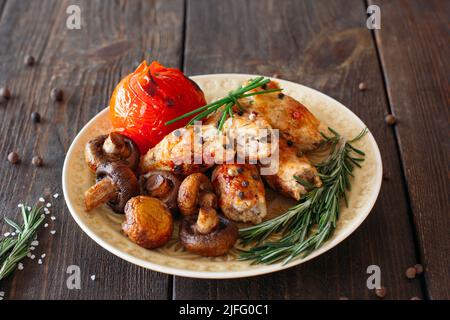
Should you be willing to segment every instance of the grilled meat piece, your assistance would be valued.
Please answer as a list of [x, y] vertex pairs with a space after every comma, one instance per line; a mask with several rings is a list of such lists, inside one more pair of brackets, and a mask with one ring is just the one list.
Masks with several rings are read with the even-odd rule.
[[250, 222], [255, 224], [260, 223], [267, 213], [264, 185], [259, 175], [257, 166], [249, 164], [223, 164], [217, 166], [214, 170], [212, 176], [212, 182], [216, 193], [219, 197], [219, 205], [223, 213], [230, 219], [235, 221]]
[[278, 172], [273, 175], [263, 175], [264, 180], [275, 190], [288, 197], [292, 197], [296, 200], [300, 200], [301, 196], [307, 192], [308, 190], [293, 177], [296, 176], [309, 183], [313, 186], [318, 187], [322, 184], [321, 179], [319, 178], [317, 170], [302, 153], [299, 153], [295, 146], [290, 145], [285, 139], [280, 138], [279, 143], [280, 148], [279, 151], [279, 165]]
[[[245, 105], [245, 109], [255, 112], [258, 116], [262, 116], [274, 129], [279, 129], [282, 137], [296, 145], [297, 148], [302, 151], [310, 151], [316, 148], [324, 140], [320, 132], [326, 129], [324, 125], [302, 104], [293, 98], [282, 93], [275, 92], [271, 93], [251, 96], [241, 102]], [[279, 89], [278, 83], [272, 81], [266, 85], [266, 89]], [[254, 90], [259, 91], [263, 90], [261, 87]]]

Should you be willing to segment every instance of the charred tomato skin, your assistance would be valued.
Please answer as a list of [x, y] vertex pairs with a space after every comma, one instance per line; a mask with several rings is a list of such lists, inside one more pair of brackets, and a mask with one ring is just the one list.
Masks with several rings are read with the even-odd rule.
[[122, 79], [113, 92], [110, 102], [110, 118], [115, 131], [119, 132], [133, 140], [138, 146], [142, 154], [146, 153], [148, 149], [156, 145], [166, 135], [178, 128], [187, 124], [188, 118], [166, 126], [166, 122], [206, 104], [206, 100], [202, 91], [195, 83], [184, 75], [180, 70], [173, 68], [167, 68], [155, 61], [148, 65], [144, 60], [135, 71]]

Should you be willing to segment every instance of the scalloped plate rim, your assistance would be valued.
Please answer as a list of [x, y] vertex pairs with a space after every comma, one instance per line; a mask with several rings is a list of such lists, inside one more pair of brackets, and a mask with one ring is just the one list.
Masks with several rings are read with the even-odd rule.
[[[375, 191], [371, 194], [367, 205], [359, 214], [348, 231], [337, 235], [331, 242], [327, 242], [323, 246], [304, 258], [295, 260], [287, 264], [278, 263], [269, 265], [263, 265], [256, 269], [233, 271], [198, 271], [183, 269], [162, 265], [141, 259], [120, 250], [102, 239], [98, 236], [82, 221], [68, 197], [68, 160], [71, 156], [77, 143], [90, 126], [91, 126], [108, 111], [109, 107], [107, 107], [94, 116], [91, 120], [87, 122], [76, 136], [68, 150], [64, 162], [62, 174], [62, 183], [65, 202], [73, 218], [83, 231], [99, 245], [113, 254], [129, 262], [139, 266], [159, 272], [184, 277], [210, 279], [226, 279], [250, 277], [266, 274], [287, 269], [298, 265], [308, 261], [328, 251], [343, 241], [358, 228], [367, 217], [375, 204], [381, 188], [382, 178], [382, 160], [379, 148], [370, 130], [367, 135], [374, 150], [374, 154], [377, 165], [377, 170]], [[344, 110], [357, 122], [362, 126], [366, 126], [362, 120], [354, 113], [340, 102], [331, 97], [312, 88], [290, 81], [272, 77], [268, 77], [275, 81], [282, 82], [301, 87], [335, 103]], [[221, 73], [219, 74], [209, 74], [190, 76], [193, 80], [215, 77], [219, 78], [236, 77], [246, 79], [260, 76], [253, 74], [229, 73]]]

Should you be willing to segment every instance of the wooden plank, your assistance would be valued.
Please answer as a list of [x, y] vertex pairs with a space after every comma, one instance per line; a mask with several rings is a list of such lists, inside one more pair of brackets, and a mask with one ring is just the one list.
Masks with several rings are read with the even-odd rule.
[[[406, 268], [416, 263], [416, 254], [407, 209], [407, 203], [393, 131], [384, 124], [384, 114], [388, 109], [384, 93], [383, 83], [370, 30], [365, 28], [366, 10], [364, 1], [271, 1], [267, 0], [243, 1], [223, 1], [197, 0], [188, 2], [186, 40], [184, 67], [188, 74], [235, 72], [271, 75], [277, 72], [284, 79], [292, 80], [315, 88], [341, 101], [364, 120], [379, 143], [385, 171], [389, 176], [389, 180], [384, 182], [375, 208], [363, 225], [348, 239], [336, 248], [312, 261], [279, 273], [253, 278], [223, 281], [205, 280], [201, 281], [174, 277], [174, 298], [179, 299], [265, 299], [336, 299], [341, 296], [364, 299], [376, 298], [374, 292], [367, 289], [366, 284], [367, 277], [366, 270], [369, 265], [375, 264], [381, 267], [383, 285], [387, 287], [388, 292], [387, 299], [408, 299], [414, 296], [423, 296], [419, 280], [410, 281], [405, 278], [404, 272]], [[362, 92], [357, 89], [359, 81], [365, 81], [370, 89]]]
[[[127, 1], [111, 1], [106, 6], [104, 1], [7, 1], [0, 26], [0, 85], [8, 85], [14, 97], [5, 105], [0, 106], [0, 153], [2, 157], [0, 164], [0, 175], [2, 179], [0, 190], [0, 211], [10, 217], [18, 218], [17, 204], [22, 201], [33, 202], [41, 196], [46, 188], [52, 193], [57, 192], [62, 195], [61, 170], [65, 155], [74, 137], [86, 122], [107, 105], [112, 90], [121, 78], [128, 73], [143, 59], [158, 59], [164, 64], [179, 66], [181, 59], [183, 19], [183, 0]], [[61, 196], [58, 200], [53, 199], [52, 211], [57, 218], [48, 228], [43, 230], [39, 238], [40, 244], [35, 251], [36, 259], [24, 261], [25, 269], [0, 283], [1, 291], [6, 291], [6, 299], [134, 299], [163, 299], [170, 295], [171, 277], [135, 266], [116, 257], [103, 249], [82, 232], [70, 215]], [[73, 3], [81, 7], [82, 30], [67, 30], [66, 25], [66, 8]], [[82, 275], [81, 290], [69, 290], [66, 286], [66, 270], [69, 265], [80, 265]], [[60, 104], [54, 104], [48, 95], [54, 86], [64, 89], [64, 101]], [[6, 161], [7, 153], [15, 149], [23, 159], [20, 165], [14, 166]], [[29, 163], [34, 154], [42, 155], [45, 165], [41, 168], [35, 168]], [[22, 61], [27, 54], [35, 55], [39, 63], [34, 67], [26, 67]], [[42, 117], [41, 124], [33, 125], [29, 119], [32, 111], [38, 111]], [[47, 253], [42, 265], [38, 265], [37, 260], [42, 253]], [[7, 226], [0, 222], [0, 231], [5, 232]], [[52, 228], [58, 232], [53, 236], [48, 235]], [[91, 281], [90, 276], [96, 274], [96, 281]]]
[[381, 7], [381, 29], [375, 32], [376, 38], [386, 82], [390, 106], [398, 119], [396, 131], [411, 203], [413, 217], [421, 250], [421, 256], [426, 268], [425, 278], [429, 297], [433, 299], [450, 299], [450, 243], [449, 232], [450, 228], [449, 181], [448, 171], [450, 143], [448, 138], [449, 120], [449, 84], [450, 65], [448, 59], [450, 55], [450, 48], [448, 44], [448, 24], [450, 13], [450, 2], [437, 0], [423, 1], [373, 1]]

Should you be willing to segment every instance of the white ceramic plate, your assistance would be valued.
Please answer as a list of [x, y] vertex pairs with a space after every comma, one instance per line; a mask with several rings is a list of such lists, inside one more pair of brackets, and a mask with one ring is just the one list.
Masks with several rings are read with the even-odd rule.
[[[320, 248], [305, 258], [295, 260], [285, 265], [280, 263], [269, 265], [250, 265], [250, 263], [236, 260], [237, 254], [234, 249], [227, 256], [212, 258], [201, 257], [186, 252], [177, 241], [177, 230], [174, 231], [173, 237], [166, 246], [155, 250], [147, 250], [136, 245], [120, 232], [120, 225], [125, 216], [114, 213], [105, 206], [96, 209], [89, 213], [84, 210], [83, 193], [94, 183], [94, 176], [89, 170], [84, 161], [83, 150], [86, 142], [96, 136], [110, 131], [111, 126], [108, 116], [108, 109], [105, 109], [87, 123], [74, 140], [66, 156], [64, 164], [62, 180], [66, 203], [73, 217], [80, 227], [96, 242], [110, 252], [134, 264], [157, 271], [180, 276], [217, 279], [246, 277], [269, 273], [292, 267], [316, 257], [337, 245], [352, 233], [364, 220], [372, 209], [380, 190], [382, 178], [382, 165], [380, 153], [372, 134], [368, 134], [356, 145], [366, 152], [366, 160], [363, 165], [365, 170], [355, 170], [355, 176], [349, 196], [349, 207], [343, 209], [334, 235]], [[313, 89], [284, 80], [274, 79], [279, 82], [285, 93], [305, 104], [323, 123], [334, 128], [346, 137], [353, 137], [366, 126], [354, 113], [335, 100]], [[234, 74], [215, 74], [191, 77], [204, 91], [208, 101], [225, 96], [230, 91], [256, 75]], [[294, 204], [290, 200], [269, 191], [267, 198], [270, 218]]]

